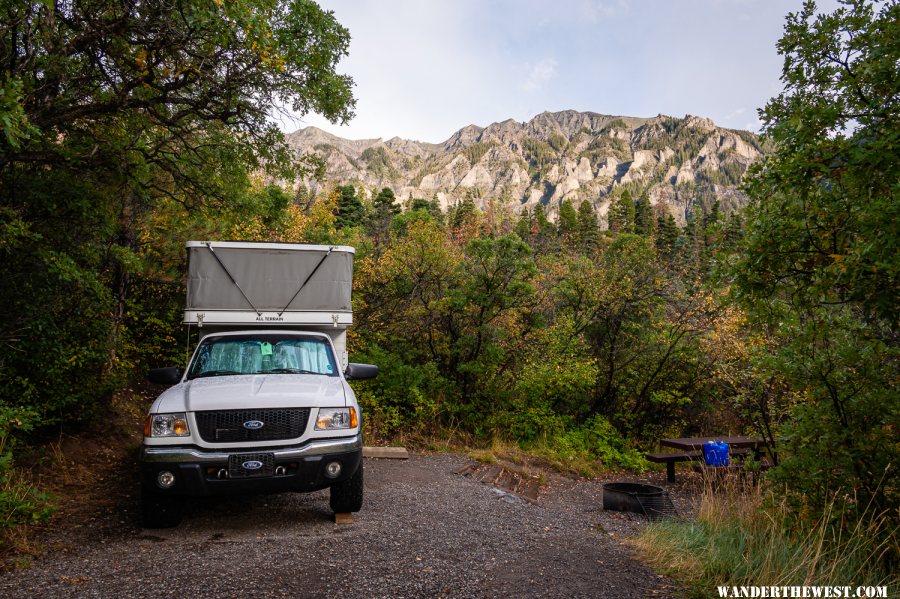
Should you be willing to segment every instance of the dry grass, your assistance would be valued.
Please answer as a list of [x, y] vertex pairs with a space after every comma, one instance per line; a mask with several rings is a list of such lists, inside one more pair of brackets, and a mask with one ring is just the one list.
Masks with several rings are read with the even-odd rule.
[[724, 481], [705, 481], [696, 521], [662, 522], [651, 525], [633, 543], [645, 560], [655, 567], [692, 586], [697, 596], [711, 596], [716, 585], [743, 586], [763, 585], [780, 586], [805, 585], [809, 586], [888, 585], [896, 589], [897, 575], [883, 570], [884, 556], [896, 547], [896, 533], [884, 535], [884, 522], [878, 518], [867, 518], [852, 524], [841, 521], [840, 515], [829, 511], [814, 522], [801, 523], [794, 519], [785, 501], [758, 484], [735, 479]]

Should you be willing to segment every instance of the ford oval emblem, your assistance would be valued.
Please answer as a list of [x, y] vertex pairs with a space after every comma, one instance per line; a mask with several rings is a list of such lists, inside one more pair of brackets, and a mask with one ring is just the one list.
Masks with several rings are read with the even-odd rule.
[[263, 467], [263, 463], [256, 460], [249, 460], [242, 463], [242, 467], [246, 470], [257, 470]]
[[243, 428], [250, 430], [254, 430], [261, 429], [264, 425], [263, 421], [255, 420], [250, 420], [243, 423]]

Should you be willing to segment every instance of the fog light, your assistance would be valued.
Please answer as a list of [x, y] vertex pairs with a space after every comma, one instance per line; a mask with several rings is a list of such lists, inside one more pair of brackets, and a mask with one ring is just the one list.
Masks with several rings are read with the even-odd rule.
[[173, 486], [175, 482], [175, 476], [172, 472], [168, 471], [161, 471], [158, 475], [157, 480], [160, 487], [164, 489], [167, 489]]
[[330, 478], [335, 478], [341, 473], [342, 467], [341, 462], [334, 461], [327, 464], [325, 468], [325, 474]]

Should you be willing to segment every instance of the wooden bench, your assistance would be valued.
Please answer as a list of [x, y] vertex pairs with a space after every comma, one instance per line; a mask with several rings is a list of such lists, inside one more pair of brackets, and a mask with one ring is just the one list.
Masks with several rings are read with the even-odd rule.
[[[691, 451], [689, 452], [667, 452], [647, 454], [645, 457], [648, 461], [658, 463], [665, 463], [667, 471], [667, 481], [671, 483], [675, 481], [675, 463], [689, 461], [703, 461], [703, 451]], [[730, 449], [730, 457], [739, 458], [745, 457], [749, 451], [748, 449]]]

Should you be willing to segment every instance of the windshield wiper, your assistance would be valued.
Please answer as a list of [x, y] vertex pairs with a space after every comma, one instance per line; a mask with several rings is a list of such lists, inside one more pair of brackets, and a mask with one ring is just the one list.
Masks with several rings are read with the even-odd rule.
[[210, 371], [206, 371], [195, 375], [189, 378], [196, 378], [217, 376], [234, 375], [240, 375], [244, 373], [228, 370], [212, 370]]
[[280, 374], [322, 374], [320, 373], [308, 370], [293, 368], [273, 368], [266, 370], [260, 371], [261, 374], [273, 374], [271, 373]]

